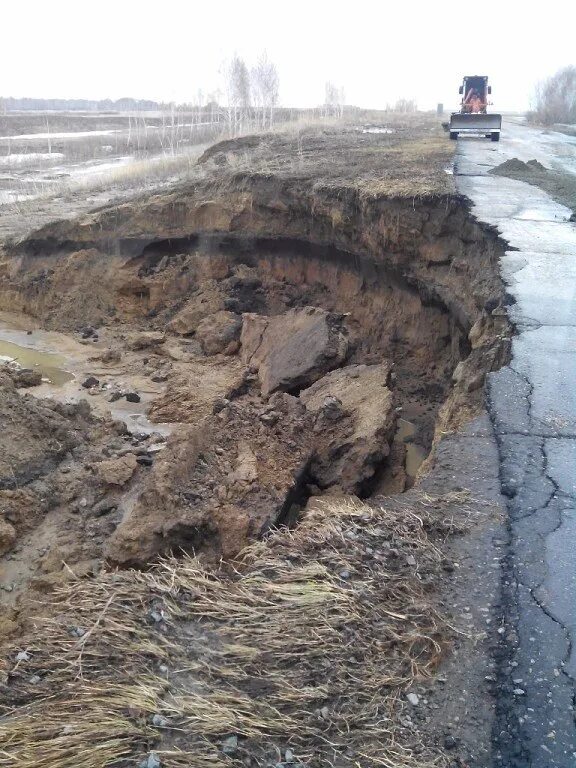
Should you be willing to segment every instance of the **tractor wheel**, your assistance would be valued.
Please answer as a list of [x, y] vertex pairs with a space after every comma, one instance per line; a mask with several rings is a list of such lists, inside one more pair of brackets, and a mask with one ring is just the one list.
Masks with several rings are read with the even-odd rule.
[[449, 136], [451, 140], [457, 140], [458, 136], [458, 132], [456, 131], [450, 131]]
[[500, 139], [500, 134], [499, 132], [495, 132], [491, 134], [491, 141], [494, 142], [498, 142]]

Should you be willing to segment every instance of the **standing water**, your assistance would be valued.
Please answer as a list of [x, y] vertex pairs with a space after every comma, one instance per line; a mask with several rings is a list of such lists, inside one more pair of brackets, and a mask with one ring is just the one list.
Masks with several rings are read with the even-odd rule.
[[55, 386], [61, 386], [75, 377], [64, 369], [65, 359], [60, 355], [41, 351], [37, 349], [20, 345], [16, 343], [0, 339], [0, 363], [13, 362], [23, 368], [30, 368], [41, 371], [43, 380]]

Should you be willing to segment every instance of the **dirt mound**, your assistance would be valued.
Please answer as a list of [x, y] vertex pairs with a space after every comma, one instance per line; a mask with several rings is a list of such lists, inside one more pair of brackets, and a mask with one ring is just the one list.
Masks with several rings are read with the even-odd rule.
[[167, 447], [153, 469], [143, 491], [134, 507], [117, 528], [107, 547], [107, 556], [116, 563], [144, 564], [163, 552], [201, 550], [216, 556], [232, 557], [249, 541], [288, 515], [301, 494], [312, 452], [310, 420], [305, 408], [296, 398], [280, 394], [267, 406], [254, 402], [222, 402], [218, 412], [208, 417], [196, 427], [178, 429], [170, 439]]
[[125, 424], [95, 417], [86, 401], [69, 405], [21, 394], [8, 376], [0, 376], [0, 411], [3, 415], [0, 433], [0, 553], [3, 557], [0, 566], [0, 605], [4, 617], [0, 624], [0, 636], [17, 630], [19, 622], [24, 621], [30, 607], [30, 600], [71, 578], [97, 572], [103, 565], [102, 548], [121, 518], [124, 495], [148, 468], [142, 466], [151, 438], [137, 439], [126, 433]]
[[546, 168], [540, 163], [534, 159], [524, 163], [515, 158], [503, 163], [495, 168], [490, 170], [489, 173], [504, 176], [529, 183], [540, 188], [550, 195], [555, 200], [571, 209], [576, 217], [576, 180], [573, 173]]
[[506, 176], [519, 179], [537, 174], [546, 173], [547, 169], [538, 161], [534, 159], [527, 162], [523, 162], [517, 158], [510, 158], [488, 172], [491, 174]]

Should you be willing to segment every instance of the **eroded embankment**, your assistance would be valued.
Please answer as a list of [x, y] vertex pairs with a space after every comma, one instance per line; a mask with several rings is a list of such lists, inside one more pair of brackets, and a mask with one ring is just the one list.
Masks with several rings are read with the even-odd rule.
[[[13, 249], [2, 262], [1, 306], [34, 315], [43, 326], [71, 331], [98, 325], [113, 351], [100, 352], [99, 366], [116, 361], [163, 385], [149, 412], [152, 419], [179, 423], [166, 449], [144, 476], [126, 473], [127, 498], [113, 497], [115, 518], [107, 517], [110, 535], [103, 552], [116, 563], [143, 563], [170, 549], [199, 550], [230, 556], [278, 521], [290, 519], [310, 495], [339, 492], [360, 494], [401, 492], [413, 483], [417, 455], [425, 455], [441, 432], [458, 427], [479, 409], [485, 374], [501, 365], [507, 354], [507, 329], [496, 265], [499, 242], [472, 220], [463, 201], [453, 197], [417, 200], [364, 199], [348, 190], [320, 190], [303, 195], [293, 186], [260, 180], [245, 181], [209, 200], [196, 189], [104, 211], [87, 220], [52, 225]], [[110, 490], [105, 483], [85, 501], [89, 509], [105, 502]], [[168, 341], [158, 336], [134, 342], [131, 335], [136, 330], [168, 332]], [[131, 453], [116, 442], [93, 462]]]
[[[296, 184], [246, 178], [227, 188], [189, 189], [142, 203], [104, 210], [83, 221], [53, 225], [5, 253], [1, 264], [0, 306], [36, 317], [44, 327], [86, 334], [98, 383], [89, 388], [91, 404], [116, 398], [118, 378], [159, 388], [149, 408], [151, 418], [176, 423], [167, 444], [128, 432], [121, 423], [95, 417], [86, 406], [41, 405], [18, 392], [11, 377], [2, 378], [0, 407], [12, 416], [0, 463], [3, 569], [19, 578], [0, 630], [25, 639], [10, 651], [15, 661], [0, 680], [9, 684], [9, 706], [26, 707], [25, 717], [7, 716], [0, 725], [9, 760], [23, 765], [92, 767], [94, 760], [164, 766], [249, 764], [447, 766], [439, 741], [426, 736], [426, 717], [404, 701], [407, 687], [431, 674], [442, 656], [449, 628], [439, 616], [433, 595], [445, 577], [442, 546], [460, 514], [465, 515], [465, 494], [443, 499], [412, 495], [408, 504], [359, 504], [350, 494], [399, 493], [413, 483], [406, 436], [425, 450], [480, 409], [485, 375], [508, 358], [508, 332], [497, 268], [499, 241], [472, 221], [464, 201], [449, 196], [419, 199], [369, 199], [347, 189], [301, 191]], [[42, 597], [49, 620], [29, 634], [30, 597], [65, 581], [71, 582], [53, 602]], [[103, 563], [147, 565], [171, 549], [178, 556], [147, 572], [110, 572]], [[305, 521], [292, 532], [283, 529], [255, 543], [273, 524], [292, 521], [306, 503]], [[251, 542], [233, 570], [225, 561]], [[180, 558], [183, 550], [201, 558]]]

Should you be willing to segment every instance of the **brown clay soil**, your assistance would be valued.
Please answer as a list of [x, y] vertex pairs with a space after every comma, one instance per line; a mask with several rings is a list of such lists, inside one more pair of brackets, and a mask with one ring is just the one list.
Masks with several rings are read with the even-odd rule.
[[[467, 493], [430, 497], [417, 492], [422, 478], [433, 472], [438, 445], [482, 412], [484, 377], [507, 359], [510, 334], [497, 267], [500, 243], [477, 225], [451, 187], [451, 150], [440, 128], [425, 116], [393, 123], [393, 133], [370, 132], [364, 126], [328, 127], [244, 137], [212, 146], [200, 159], [194, 179], [166, 190], [52, 221], [57, 206], [40, 210], [37, 229], [11, 218], [0, 254], [0, 309], [25, 331], [46, 331], [76, 377], [58, 387], [47, 384], [24, 390], [13, 366], [0, 372], [0, 511], [1, 639], [9, 649], [3, 682], [9, 701], [4, 729], [18, 766], [156, 765], [155, 750], [162, 766], [239, 764], [448, 765], [440, 739], [423, 746], [427, 725], [405, 714], [408, 687], [432, 674], [447, 648], [452, 631], [440, 612], [444, 538], [454, 531], [454, 510], [469, 517]], [[66, 733], [52, 720], [32, 735], [13, 717], [12, 703], [37, 722], [45, 692], [74, 685], [78, 679], [79, 705], [59, 703]], [[108, 702], [96, 693], [119, 664], [126, 670], [108, 689]], [[370, 620], [368, 605], [386, 599]], [[207, 697], [212, 667], [219, 670]], [[199, 738], [182, 735], [191, 726]]]

